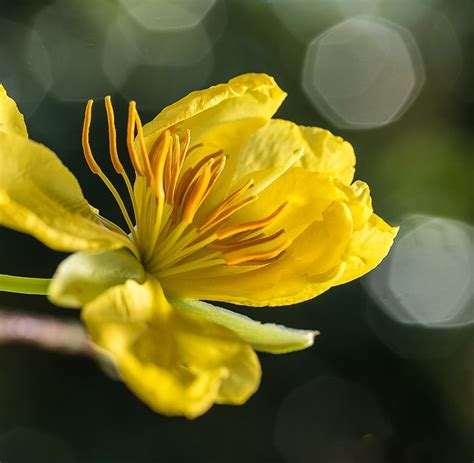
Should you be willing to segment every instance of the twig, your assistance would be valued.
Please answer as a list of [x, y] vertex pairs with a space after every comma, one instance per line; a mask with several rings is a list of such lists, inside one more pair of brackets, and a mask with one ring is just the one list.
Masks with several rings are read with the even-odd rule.
[[53, 317], [34, 314], [21, 311], [1, 308], [0, 313], [0, 344], [13, 343], [29, 344], [45, 349], [57, 351], [64, 353], [89, 356], [93, 355], [93, 351], [89, 342], [86, 334], [81, 324], [75, 321], [64, 321]]

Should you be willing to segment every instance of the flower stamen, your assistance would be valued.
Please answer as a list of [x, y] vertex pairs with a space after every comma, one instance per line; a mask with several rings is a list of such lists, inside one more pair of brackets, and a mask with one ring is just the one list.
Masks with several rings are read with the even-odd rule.
[[136, 109], [136, 104], [133, 100], [130, 104], [134, 103], [133, 104], [133, 110], [135, 122], [135, 125], [137, 129], [137, 138], [140, 151], [145, 168], [145, 176], [149, 185], [153, 182], [153, 171], [152, 173], [148, 152], [145, 145], [143, 131], [142, 123], [137, 110]]
[[95, 160], [89, 142], [89, 133], [91, 120], [93, 100], [89, 99], [87, 103], [85, 111], [84, 121], [82, 135], [82, 143], [84, 155], [87, 163], [92, 172], [100, 177], [114, 197], [120, 209], [130, 231], [135, 239], [136, 236], [132, 221], [130, 217], [123, 201], [114, 185], [103, 172]]
[[242, 254], [234, 255], [225, 255], [224, 260], [227, 265], [240, 265], [244, 264], [251, 265], [267, 264], [269, 260], [272, 260], [282, 255], [290, 244], [289, 240], [285, 240], [285, 241], [273, 249], [259, 252], [250, 252]]
[[[201, 231], [214, 225], [217, 223], [216, 220], [223, 215], [223, 212], [229, 204], [230, 204], [236, 199], [243, 194], [250, 188], [254, 185], [253, 179], [249, 179], [242, 187], [238, 189], [224, 200], [220, 205], [213, 210], [199, 226], [197, 230]], [[235, 212], [235, 210], [229, 214], [224, 218], [226, 218]], [[256, 196], [253, 197], [257, 198]]]
[[167, 158], [173, 142], [169, 130], [166, 130], [163, 135], [156, 140], [150, 152], [150, 160], [152, 164], [152, 169], [154, 176], [154, 183], [156, 198], [160, 200], [165, 200], [164, 175], [164, 171]]
[[266, 227], [276, 220], [276, 218], [280, 215], [287, 205], [289, 203], [285, 202], [280, 206], [270, 215], [263, 219], [243, 223], [229, 226], [218, 231], [217, 234], [219, 239], [228, 238], [239, 233], [249, 231], [255, 231], [260, 230]]
[[143, 170], [139, 162], [139, 158], [134, 145], [135, 129], [135, 119], [134, 114], [136, 110], [136, 104], [134, 101], [130, 101], [129, 106], [128, 116], [127, 131], [127, 146], [129, 153], [130, 159], [134, 170], [138, 176], [144, 177], [145, 175]]
[[[283, 228], [268, 236], [264, 229], [275, 222], [285, 207], [286, 202], [264, 219], [224, 226], [241, 209], [258, 200], [258, 194], [280, 174], [280, 170], [259, 182], [256, 189], [254, 180], [250, 179], [225, 198], [209, 213], [197, 215], [225, 168], [227, 157], [221, 149], [201, 157], [183, 172], [183, 167], [191, 151], [204, 146], [201, 142], [190, 147], [191, 135], [189, 129], [180, 134], [177, 126], [168, 127], [155, 140], [149, 151], [146, 146], [142, 124], [134, 100], [129, 103], [127, 130], [127, 144], [130, 160], [137, 176], [134, 188], [118, 155], [116, 136], [115, 119], [111, 98], [107, 96], [104, 101], [107, 114], [110, 158], [115, 171], [123, 177], [130, 195], [137, 225], [134, 227], [123, 201], [116, 189], [102, 171], [94, 158], [89, 142], [89, 130], [91, 121], [92, 99], [86, 105], [82, 140], [85, 158], [92, 172], [100, 176], [114, 196], [121, 209], [134, 240], [138, 244], [143, 263], [148, 271], [160, 277], [169, 276], [198, 269], [219, 266], [263, 266], [278, 259], [292, 241], [279, 239], [284, 233]], [[266, 250], [261, 247], [279, 240], [280, 244]], [[255, 193], [248, 194], [251, 187]], [[111, 227], [109, 223], [103, 222], [105, 226]]]
[[208, 162], [202, 169], [202, 173], [197, 177], [198, 173], [197, 173], [194, 181], [184, 196], [184, 201], [181, 221], [184, 223], [191, 224], [197, 211], [207, 196], [210, 191], [210, 183], [212, 176], [211, 168], [215, 158], [211, 158]]
[[231, 242], [220, 242], [209, 245], [209, 248], [215, 250], [219, 250], [227, 253], [262, 244], [275, 240], [279, 237], [284, 233], [284, 229], [280, 229], [279, 231], [269, 236], [265, 236], [265, 234], [261, 233], [254, 237], [239, 241]]
[[135, 218], [137, 221], [138, 210], [132, 185], [130, 180], [120, 160], [117, 148], [115, 118], [114, 112], [110, 96], [105, 96], [105, 105], [107, 117], [109, 140], [109, 148], [111, 161], [116, 172], [122, 176], [124, 180], [131, 200]]

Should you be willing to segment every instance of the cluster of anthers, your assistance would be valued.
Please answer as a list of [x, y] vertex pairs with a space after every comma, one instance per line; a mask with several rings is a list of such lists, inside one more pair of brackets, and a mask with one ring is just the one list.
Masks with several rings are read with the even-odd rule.
[[[202, 207], [225, 168], [227, 157], [221, 149], [201, 157], [193, 163], [191, 154], [199, 148], [203, 148], [202, 144], [190, 145], [191, 139], [190, 129], [180, 131], [176, 125], [163, 131], [148, 151], [146, 146], [142, 124], [133, 100], [129, 105], [127, 132], [127, 146], [131, 163], [137, 177], [134, 188], [118, 156], [114, 114], [111, 99], [108, 95], [104, 100], [107, 114], [110, 157], [115, 171], [123, 177], [129, 193], [134, 215], [133, 222], [118, 191], [96, 162], [90, 148], [89, 137], [93, 100], [89, 100], [86, 106], [83, 129], [82, 142], [85, 158], [90, 169], [102, 179], [115, 198], [130, 230], [129, 236], [135, 253], [147, 271], [158, 277], [167, 277], [197, 269], [227, 266], [239, 267], [241, 271], [249, 270], [249, 266], [260, 267], [273, 262], [281, 257], [290, 243], [283, 229], [270, 233], [266, 232], [270, 225], [274, 225], [287, 204], [282, 204], [268, 216], [256, 220], [236, 223], [235, 214], [243, 208], [258, 199], [258, 190], [251, 178], [222, 199], [219, 205], [202, 214]], [[119, 233], [126, 234], [122, 229], [103, 217], [98, 216], [104, 225]]]

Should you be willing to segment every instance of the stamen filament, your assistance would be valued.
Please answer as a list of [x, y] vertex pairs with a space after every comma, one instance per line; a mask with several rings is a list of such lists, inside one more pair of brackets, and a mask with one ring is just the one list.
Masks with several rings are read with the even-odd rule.
[[145, 175], [149, 184], [153, 181], [153, 171], [152, 173], [148, 152], [145, 145], [143, 131], [142, 123], [137, 110], [136, 109], [136, 105], [134, 105], [134, 110], [135, 108], [134, 114], [137, 130], [137, 137], [141, 154], [145, 167]]
[[91, 116], [93, 101], [91, 98], [87, 102], [85, 110], [83, 126], [82, 135], [82, 145], [85, 158], [88, 165], [90, 169], [94, 174], [98, 174], [101, 170], [99, 166], [95, 160], [90, 147], [89, 138], [89, 133], [91, 121]]
[[193, 151], [203, 146], [203, 143], [200, 143], [196, 144], [189, 148], [187, 152], [189, 153], [187, 154], [189, 154]]
[[163, 269], [168, 268], [172, 266], [176, 263], [184, 259], [194, 253], [204, 248], [217, 239], [217, 235], [213, 234], [206, 239], [198, 242], [191, 246], [185, 248], [179, 252], [175, 251], [169, 255], [168, 259], [160, 259], [160, 268]]
[[110, 95], [105, 97], [105, 105], [107, 114], [107, 118], [109, 135], [109, 147], [110, 155], [113, 166], [117, 173], [123, 177], [130, 197], [135, 218], [136, 223], [138, 220], [138, 210], [131, 182], [119, 158], [116, 139], [115, 117]]
[[173, 149], [171, 157], [168, 159], [172, 159], [172, 168], [170, 174], [169, 186], [168, 190], [169, 200], [169, 204], [174, 205], [174, 200], [175, 192], [181, 168], [181, 146], [179, 138], [176, 134], [175, 136], [175, 141], [173, 145]]
[[135, 240], [137, 238], [135, 230], [133, 224], [123, 201], [121, 198], [119, 193], [116, 189], [112, 183], [104, 173], [101, 170], [98, 174], [101, 179], [113, 195], [120, 209], [130, 231]]
[[154, 257], [154, 260], [159, 261], [166, 253], [178, 240], [182, 235], [185, 230], [189, 225], [181, 221], [174, 229], [168, 233], [166, 237], [161, 244], [160, 248], [159, 248], [157, 253]]
[[190, 130], [186, 129], [183, 139], [181, 142], [182, 146], [182, 149], [180, 161], [180, 167], [182, 167], [185, 159], [189, 153], [189, 147], [191, 138], [190, 137]]
[[250, 252], [234, 256], [226, 255], [224, 258], [226, 265], [237, 265], [246, 263], [250, 262], [255, 263], [264, 263], [268, 260], [279, 256], [283, 252], [284, 252], [291, 242], [287, 239], [285, 242], [274, 248], [270, 250], [258, 252]]
[[108, 228], [111, 230], [123, 235], [126, 237], [128, 237], [127, 233], [119, 226], [114, 223], [106, 218], [98, 214], [97, 216], [100, 221]]
[[190, 188], [189, 193], [185, 198], [182, 216], [182, 220], [184, 223], [191, 224], [196, 213], [209, 192], [209, 185], [211, 178], [211, 167], [215, 159], [211, 158], [203, 170], [202, 174], [198, 177], [194, 185]]
[[242, 232], [253, 230], [257, 230], [262, 229], [267, 226], [275, 220], [285, 208], [287, 204], [287, 201], [280, 206], [271, 214], [267, 217], [261, 220], [253, 221], [248, 222], [230, 226], [220, 230], [217, 232], [219, 239], [224, 239]]
[[209, 246], [210, 249], [219, 250], [225, 253], [228, 253], [262, 244], [275, 240], [279, 237], [284, 233], [284, 229], [282, 229], [272, 235], [266, 236], [262, 233], [252, 238], [245, 240], [239, 241], [232, 243], [214, 243]]
[[205, 220], [199, 225], [198, 229], [202, 230], [206, 228], [220, 215], [223, 210], [237, 198], [247, 191], [248, 189], [252, 187], [254, 183], [253, 179], [251, 179], [244, 184], [244, 185], [229, 196], [207, 216]]
[[159, 270], [157, 274], [158, 277], [167, 277], [181, 273], [215, 266], [225, 264], [225, 260], [221, 258], [217, 258], [218, 255], [219, 257], [219, 253], [214, 253], [206, 256], [200, 259], [196, 259], [188, 263], [180, 265], [163, 270]]
[[213, 167], [211, 180], [210, 180], [208, 189], [211, 190], [217, 181], [224, 169], [226, 164], [227, 158], [227, 156], [223, 155], [220, 159], [217, 164]]
[[128, 120], [127, 129], [127, 145], [131, 162], [134, 169], [137, 175], [144, 177], [145, 175], [141, 165], [134, 145], [135, 129], [135, 120], [136, 104], [134, 101], [130, 101], [129, 106]]
[[104, 174], [95, 160], [89, 142], [89, 134], [91, 119], [93, 100], [89, 99], [87, 103], [85, 112], [82, 136], [82, 144], [85, 158], [92, 172], [98, 175], [105, 184], [114, 197], [133, 236], [136, 238], [134, 227], [124, 203], [115, 187], [105, 174]]
[[116, 136], [115, 119], [113, 108], [110, 96], [106, 96], [104, 101], [107, 115], [108, 128], [109, 142], [109, 150], [112, 164], [115, 170], [118, 174], [122, 174], [126, 172], [123, 166], [120, 161], [117, 148]]
[[220, 214], [215, 217], [213, 216], [204, 223], [199, 226], [198, 230], [201, 231], [208, 227], [215, 226], [219, 224], [247, 205], [257, 200], [259, 196], [255, 195], [243, 199], [243, 200], [233, 206], [223, 210]]

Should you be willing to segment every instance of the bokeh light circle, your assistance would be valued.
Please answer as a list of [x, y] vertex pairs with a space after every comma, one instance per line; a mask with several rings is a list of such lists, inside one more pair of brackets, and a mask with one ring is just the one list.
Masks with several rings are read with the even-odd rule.
[[156, 31], [145, 31], [139, 27], [127, 15], [119, 14], [108, 30], [104, 48], [102, 66], [107, 77], [115, 90], [127, 99], [135, 99], [140, 107], [156, 111], [175, 100], [183, 96], [183, 88], [191, 91], [206, 83], [214, 67], [214, 59], [212, 51], [212, 44], [204, 27], [200, 25], [191, 30], [166, 32]]
[[0, 63], [0, 81], [6, 89], [8, 94], [15, 99], [24, 114], [28, 116], [32, 114], [44, 98], [52, 82], [49, 57], [43, 42], [36, 32], [30, 28], [18, 23], [4, 19], [0, 19]]
[[[376, 12], [381, 16], [408, 29], [414, 36], [424, 61], [428, 91], [432, 90], [438, 99], [444, 94], [449, 96], [442, 90], [454, 88], [465, 65], [463, 43], [459, 28], [455, 26], [453, 15], [445, 8], [439, 8], [436, 0], [432, 0], [421, 2], [415, 2], [411, 0], [401, 0], [394, 2], [380, 1]], [[442, 84], [446, 89], [431, 88], [433, 84]]]
[[106, 28], [112, 14], [109, 2], [96, 2], [92, 0], [57, 0], [41, 10], [36, 17], [34, 23], [34, 28], [46, 44], [52, 65], [53, 85], [51, 91], [58, 98], [65, 101], [83, 101], [89, 98], [97, 98], [102, 97], [109, 92], [108, 82], [101, 70], [101, 62], [102, 50]]
[[328, 29], [309, 44], [304, 62], [302, 83], [305, 93], [316, 108], [335, 125], [340, 128], [367, 129], [383, 126], [392, 122], [401, 116], [414, 100], [424, 83], [424, 69], [422, 59], [415, 41], [408, 31], [381, 18], [366, 16], [361, 16], [346, 20]]
[[119, 0], [123, 8], [125, 8], [132, 17], [144, 27], [151, 30], [158, 30], [167, 31], [191, 28], [197, 26], [203, 19], [216, 2], [216, 0], [175, 0], [171, 1], [167, 0]]
[[400, 323], [422, 325], [430, 327], [453, 327], [474, 322], [474, 279], [474, 228], [465, 223], [445, 218], [416, 215], [405, 219], [401, 225], [402, 233], [396, 240], [391, 252], [380, 266], [367, 276], [366, 287], [384, 311]]

